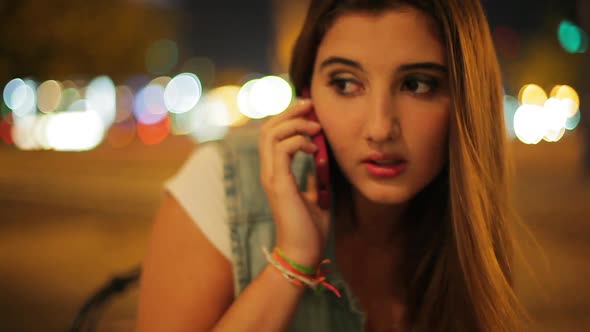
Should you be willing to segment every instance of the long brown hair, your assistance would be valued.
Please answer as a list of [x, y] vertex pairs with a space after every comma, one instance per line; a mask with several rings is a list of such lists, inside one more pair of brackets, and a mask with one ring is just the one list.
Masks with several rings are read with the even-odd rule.
[[408, 258], [413, 262], [408, 265], [406, 321], [410, 328], [417, 331], [521, 331], [525, 315], [513, 289], [511, 262], [514, 248], [512, 226], [517, 220], [510, 203], [509, 190], [509, 174], [503, 113], [503, 102], [500, 71], [486, 18], [480, 0], [312, 0], [304, 25], [293, 50], [290, 75], [297, 94], [310, 85], [318, 46], [331, 23], [343, 12], [360, 11], [378, 14], [383, 11], [408, 6], [416, 8], [430, 15], [436, 23], [446, 50], [452, 99], [452, 109], [449, 127], [449, 159], [447, 165], [435, 180], [413, 199], [412, 206], [421, 206], [415, 211], [425, 211], [414, 228], [413, 246], [408, 248]]

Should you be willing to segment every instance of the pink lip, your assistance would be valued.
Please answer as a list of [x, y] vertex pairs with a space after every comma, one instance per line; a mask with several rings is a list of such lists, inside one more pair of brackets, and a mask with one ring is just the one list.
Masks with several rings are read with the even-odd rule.
[[397, 176], [406, 170], [407, 166], [407, 161], [402, 161], [404, 162], [398, 164], [392, 165], [378, 165], [374, 163], [368, 162], [364, 162], [368, 172], [372, 175], [378, 177], [388, 177], [388, 178]]
[[404, 157], [398, 154], [389, 154], [373, 153], [363, 160], [365, 162], [375, 161], [394, 160], [401, 160], [405, 161]]

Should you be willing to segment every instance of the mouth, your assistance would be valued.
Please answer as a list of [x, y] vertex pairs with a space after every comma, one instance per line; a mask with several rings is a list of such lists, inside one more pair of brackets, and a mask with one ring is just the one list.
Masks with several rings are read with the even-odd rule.
[[400, 154], [384, 154], [374, 153], [369, 156], [362, 161], [365, 163], [372, 163], [377, 165], [388, 166], [399, 164], [403, 163], [408, 161]]
[[375, 160], [371, 160], [365, 161], [365, 163], [369, 163], [380, 166], [393, 166], [401, 164], [406, 162], [407, 161], [400, 159], [396, 159], [398, 160], [379, 160], [381, 161]]
[[402, 173], [406, 169], [408, 161], [400, 155], [390, 154], [374, 154], [363, 160], [363, 164], [365, 165], [367, 170], [371, 175], [379, 177], [393, 177], [398, 175]]

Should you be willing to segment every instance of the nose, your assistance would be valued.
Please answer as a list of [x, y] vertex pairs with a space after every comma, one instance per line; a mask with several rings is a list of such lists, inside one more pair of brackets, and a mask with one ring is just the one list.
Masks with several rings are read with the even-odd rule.
[[383, 143], [388, 141], [395, 140], [401, 135], [401, 129], [398, 111], [394, 105], [393, 97], [388, 93], [381, 96], [377, 96], [370, 98], [365, 127], [366, 134], [365, 134], [367, 141], [375, 143]]

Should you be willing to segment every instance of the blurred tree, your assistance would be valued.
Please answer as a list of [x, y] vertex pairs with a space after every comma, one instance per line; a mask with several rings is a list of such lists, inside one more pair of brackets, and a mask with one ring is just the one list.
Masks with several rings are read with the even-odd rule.
[[131, 75], [145, 73], [145, 52], [154, 41], [163, 38], [175, 39], [177, 30], [176, 25], [178, 14], [170, 8], [155, 7], [128, 0], [112, 0], [90, 1], [62, 0], [41, 1], [35, 0], [0, 1], [0, 82], [5, 82], [11, 78], [31, 76], [40, 80], [51, 79], [60, 79], [85, 78], [103, 74], [109, 75], [116, 81], [124, 80]]

